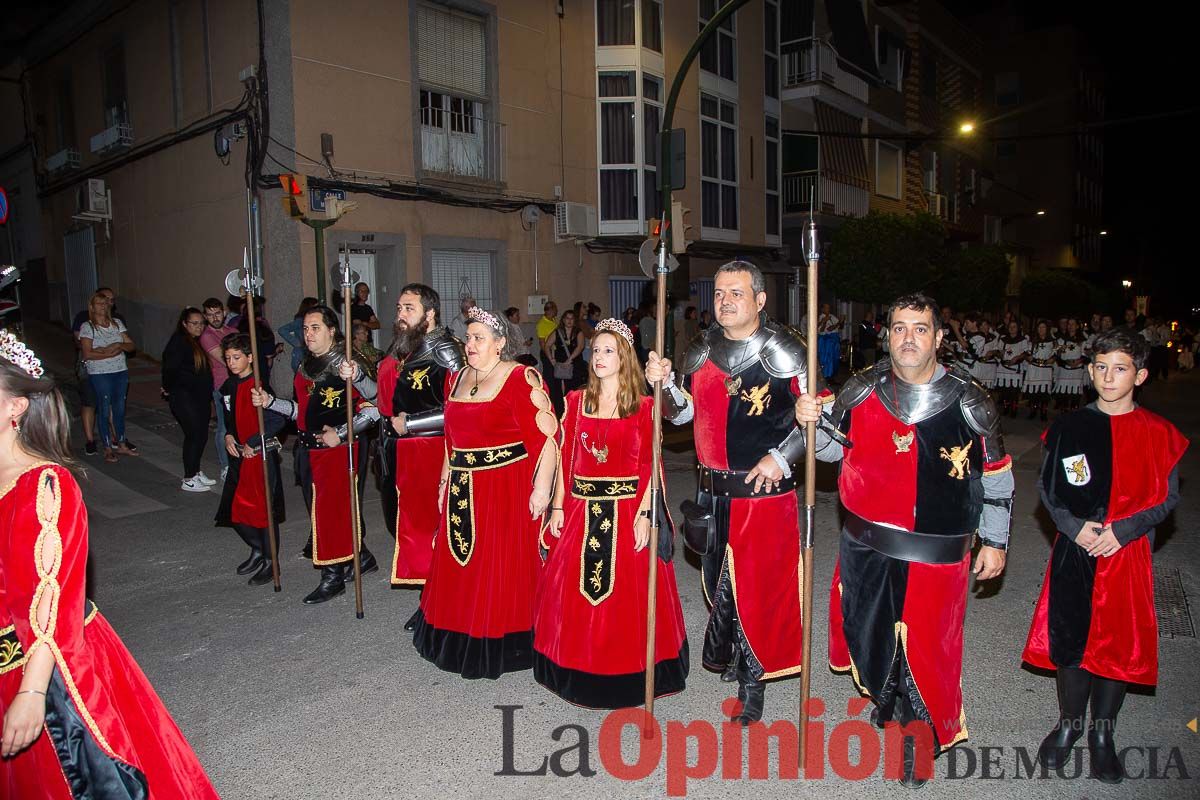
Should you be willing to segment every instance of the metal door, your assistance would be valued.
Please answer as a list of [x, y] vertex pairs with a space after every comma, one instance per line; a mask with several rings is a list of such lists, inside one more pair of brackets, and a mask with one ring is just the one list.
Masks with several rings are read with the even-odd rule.
[[93, 228], [90, 225], [64, 235], [65, 267], [65, 277], [68, 311], [67, 321], [72, 322], [77, 312], [88, 310], [88, 303], [98, 286]]

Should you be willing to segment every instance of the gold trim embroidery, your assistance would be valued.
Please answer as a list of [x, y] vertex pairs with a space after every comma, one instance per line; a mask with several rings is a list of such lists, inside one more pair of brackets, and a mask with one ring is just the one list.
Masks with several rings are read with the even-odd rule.
[[474, 512], [474, 483], [472, 470], [458, 467], [450, 467], [451, 485], [455, 485], [455, 473], [458, 473], [457, 485], [466, 484], [466, 496], [457, 501], [455, 512], [447, 508], [446, 517], [446, 545], [451, 556], [459, 566], [464, 567], [470, 562], [474, 552], [476, 541], [476, 528]]
[[963, 480], [970, 472], [969, 454], [973, 441], [968, 441], [965, 445], [953, 447], [948, 451], [945, 447], [939, 448], [940, 457], [951, 462], [951, 469], [948, 476], [957, 480]]

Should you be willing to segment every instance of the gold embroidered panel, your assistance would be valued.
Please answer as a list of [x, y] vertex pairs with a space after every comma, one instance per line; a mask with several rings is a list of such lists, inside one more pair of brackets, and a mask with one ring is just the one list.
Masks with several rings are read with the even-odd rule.
[[618, 526], [618, 501], [636, 499], [639, 480], [635, 477], [574, 477], [571, 496], [584, 502], [584, 532], [580, 557], [580, 593], [593, 605], [597, 605], [612, 595], [615, 584]]

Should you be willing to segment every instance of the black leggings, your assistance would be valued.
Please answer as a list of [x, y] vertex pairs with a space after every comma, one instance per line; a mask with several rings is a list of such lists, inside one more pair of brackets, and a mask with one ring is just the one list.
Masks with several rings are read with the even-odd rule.
[[193, 478], [200, 470], [201, 460], [209, 435], [209, 427], [211, 394], [203, 398], [177, 397], [173, 395], [170, 400], [170, 408], [182, 430], [184, 437], [182, 456], [185, 479]]

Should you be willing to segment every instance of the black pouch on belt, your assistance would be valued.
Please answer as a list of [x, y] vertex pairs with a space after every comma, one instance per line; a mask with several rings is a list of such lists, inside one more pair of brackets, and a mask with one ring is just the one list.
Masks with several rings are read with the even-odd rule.
[[699, 555], [706, 555], [715, 551], [716, 545], [716, 519], [710, 508], [706, 508], [691, 500], [686, 500], [681, 503], [680, 509], [684, 517], [683, 533], [686, 546]]

